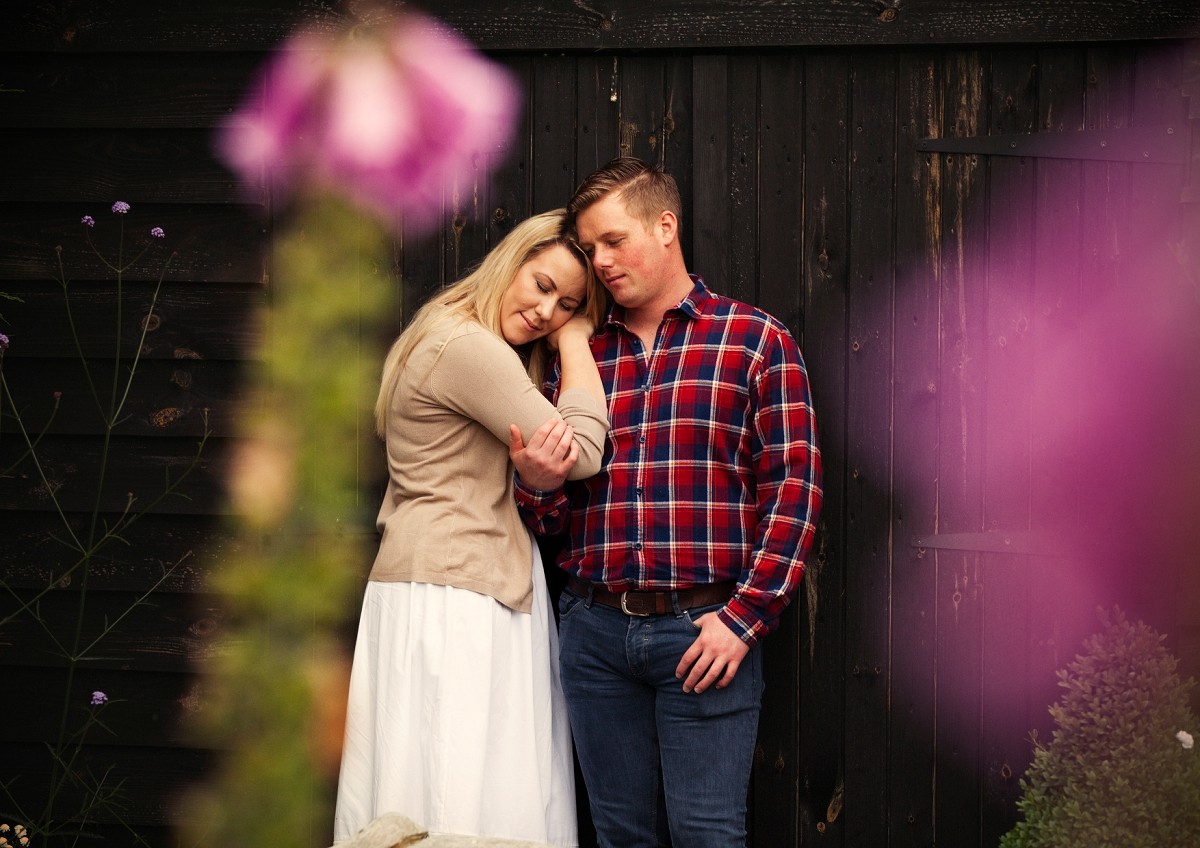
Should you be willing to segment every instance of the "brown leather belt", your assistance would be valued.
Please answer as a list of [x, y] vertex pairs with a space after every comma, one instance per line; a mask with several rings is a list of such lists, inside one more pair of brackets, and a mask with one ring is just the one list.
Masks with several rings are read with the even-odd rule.
[[731, 598], [737, 582], [732, 580], [708, 584], [703, 584], [672, 591], [635, 591], [615, 592], [575, 576], [569, 576], [567, 589], [582, 598], [590, 598], [597, 603], [620, 610], [630, 616], [645, 616], [675, 612], [676, 605], [681, 610], [723, 603]]

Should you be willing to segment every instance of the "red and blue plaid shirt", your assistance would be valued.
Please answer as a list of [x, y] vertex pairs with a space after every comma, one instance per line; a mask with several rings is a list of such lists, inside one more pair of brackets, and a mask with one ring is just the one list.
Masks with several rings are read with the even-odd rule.
[[[570, 537], [558, 564], [568, 572], [613, 590], [668, 590], [733, 579], [738, 582], [734, 596], [718, 613], [726, 625], [750, 645], [772, 630], [799, 585], [821, 506], [820, 461], [808, 379], [800, 350], [785, 326], [761, 310], [710, 292], [697, 276], [692, 293], [662, 319], [654, 349], [648, 357], [640, 340], [624, 326], [619, 305], [591, 344], [608, 396], [611, 426], [600, 473], [552, 493], [517, 486], [517, 503], [529, 526], [547, 536], [569, 531]], [[546, 395], [556, 401], [558, 370], [547, 379]]]

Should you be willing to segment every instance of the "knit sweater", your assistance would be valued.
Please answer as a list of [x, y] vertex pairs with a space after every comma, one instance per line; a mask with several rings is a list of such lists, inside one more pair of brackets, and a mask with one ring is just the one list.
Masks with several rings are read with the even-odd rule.
[[580, 480], [599, 471], [609, 424], [605, 404], [582, 388], [562, 393], [557, 410], [533, 385], [515, 349], [477, 322], [448, 320], [438, 323], [412, 351], [387, 411], [386, 448], [389, 480], [377, 521], [382, 540], [369, 579], [377, 581], [407, 581], [453, 586], [489, 595], [513, 610], [529, 612], [532, 598], [530, 538], [516, 510], [513, 494], [513, 469], [508, 454], [509, 424], [517, 424], [526, 442], [543, 422], [557, 414], [574, 427], [580, 456], [569, 477]]

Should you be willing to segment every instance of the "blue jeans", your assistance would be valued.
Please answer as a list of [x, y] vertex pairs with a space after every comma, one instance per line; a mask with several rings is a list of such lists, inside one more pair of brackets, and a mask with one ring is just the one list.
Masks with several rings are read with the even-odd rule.
[[763, 691], [761, 653], [756, 647], [748, 653], [729, 687], [685, 694], [674, 673], [679, 660], [700, 632], [692, 621], [720, 605], [663, 615], [636, 618], [564, 591], [559, 600], [561, 677], [573, 734], [601, 848], [656, 848], [660, 772], [672, 844], [678, 848], [744, 848], [747, 792]]

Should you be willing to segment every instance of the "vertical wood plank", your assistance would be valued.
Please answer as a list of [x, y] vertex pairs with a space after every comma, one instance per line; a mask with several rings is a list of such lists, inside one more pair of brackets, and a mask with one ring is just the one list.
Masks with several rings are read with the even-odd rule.
[[[866, 844], [865, 833], [885, 834], [889, 828], [887, 807], [878, 801], [887, 797], [887, 770], [880, 767], [880, 752], [886, 748], [888, 693], [893, 673], [888, 651], [892, 586], [892, 468], [895, 258], [893, 205], [896, 178], [897, 67], [894, 55], [857, 55], [852, 59], [849, 135], [850, 209], [849, 227], [847, 413], [847, 521], [845, 589], [846, 604], [847, 726], [845, 745], [847, 765], [847, 807], [857, 809], [870, 827], [864, 834], [847, 838], [847, 845]], [[850, 776], [854, 777], [854, 796], [850, 795]]]
[[[824, 605], [840, 605], [845, 571], [854, 566], [845, 559], [846, 441], [848, 343], [846, 337], [848, 253], [848, 145], [846, 120], [849, 91], [849, 60], [845, 53], [825, 52], [804, 54], [803, 272], [805, 283], [806, 348], [822, 442], [825, 500], [815, 566], [802, 587], [809, 637], [813, 636]], [[800, 844], [877, 844], [869, 838], [856, 842], [864, 820], [880, 800], [857, 795], [852, 775], [844, 775], [839, 743], [824, 736], [832, 726], [845, 726], [845, 733], [871, 733], [871, 721], [851, 725], [841, 714], [840, 697], [845, 671], [838, 647], [810, 643], [805, 659], [804, 697], [801, 702], [801, 757], [804, 773], [800, 802]], [[831, 613], [835, 627], [840, 613]]]
[[682, 248], [686, 267], [692, 268], [694, 247], [692, 199], [697, 181], [707, 179], [707, 173], [697, 170], [694, 159], [693, 115], [692, 111], [693, 91], [693, 55], [673, 54], [666, 62], [664, 70], [663, 119], [660, 133], [659, 148], [664, 166], [677, 182], [683, 206], [683, 239]]
[[692, 197], [693, 271], [700, 274], [719, 291], [730, 277], [731, 245], [729, 208], [731, 144], [727, 115], [730, 81], [729, 58], [722, 55], [699, 55], [693, 59], [693, 158], [695, 177]]
[[[943, 198], [940, 336], [937, 504], [939, 532], [971, 532], [982, 530], [982, 428], [985, 268], [986, 225], [984, 172], [979, 157], [969, 154], [946, 154]], [[938, 575], [937, 591], [935, 840], [950, 845], [973, 844], [978, 838], [980, 783], [978, 771], [983, 558], [976, 553], [941, 551], [935, 557]], [[952, 51], [947, 55], [945, 101], [948, 137], [978, 136], [987, 125], [986, 78], [980, 51]]]
[[897, 111], [897, 163], [894, 322], [893, 454], [895, 461], [892, 519], [893, 550], [893, 586], [889, 648], [892, 672], [888, 696], [887, 796], [883, 799], [863, 798], [859, 804], [876, 803], [885, 807], [884, 821], [851, 845], [885, 845], [891, 848], [924, 848], [934, 841], [935, 598], [936, 590], [934, 554], [912, 547], [911, 538], [938, 530], [937, 496], [938, 315], [942, 249], [942, 157], [916, 151], [918, 140], [944, 135], [945, 120], [942, 109], [943, 59], [939, 53], [905, 53], [899, 57]]
[[[986, 334], [984, 373], [984, 526], [988, 531], [1027, 531], [1030, 520], [1030, 399], [1027, 380], [1035, 365], [1030, 330], [1032, 319], [1032, 228], [1035, 188], [1033, 159], [998, 156], [987, 161], [988, 199]], [[985, 559], [982, 634], [980, 721], [982, 798], [981, 845], [994, 845], [1011, 826], [1020, 789], [1018, 780], [1031, 758], [1029, 684], [1030, 664], [1031, 571], [1038, 567], [1028, 556], [992, 555]], [[991, 54], [989, 134], [1029, 133], [1037, 130], [1037, 53], [1029, 49], [994, 49]]]
[[619, 133], [621, 60], [615, 55], [580, 57], [576, 74], [578, 113], [576, 123], [576, 184], [593, 171], [620, 154]]
[[[1084, 296], [1080, 279], [1081, 241], [1080, 195], [1082, 167], [1079, 161], [1038, 159], [1035, 163], [1036, 181], [1033, 240], [1033, 358], [1039, 364], [1032, 374], [1031, 449], [1031, 527], [1037, 532], [1061, 538], [1064, 529], [1078, 538], [1082, 529], [1080, 474], [1083, 444], [1071, 408], [1080, 396], [1080, 322]], [[1073, 656], [1086, 630], [1094, 623], [1095, 591], [1101, 576], [1080, 554], [1042, 559], [1034, 575], [1034, 593], [1039, 613], [1031, 622], [1031, 693], [1034, 727], [1045, 721], [1045, 709], [1057, 696], [1055, 689], [1037, 691], [1036, 682], [1052, 674]], [[1084, 68], [1069, 48], [1039, 50], [1038, 131], [1074, 131], [1083, 127]]]
[[[1200, 601], [1195, 578], [1196, 547], [1200, 542], [1200, 529], [1193, 517], [1200, 502], [1200, 478], [1196, 473], [1200, 444], [1197, 426], [1200, 386], [1195, 382], [1200, 318], [1200, 232], [1184, 224], [1196, 224], [1195, 204], [1181, 204], [1185, 175], [1177, 165], [1138, 163], [1131, 166], [1126, 208], [1130, 210], [1122, 259], [1105, 302], [1123, 307], [1105, 310], [1106, 324], [1098, 329], [1097, 339], [1121, 338], [1123, 355], [1119, 375], [1127, 375], [1127, 399], [1140, 414], [1132, 424], [1133, 443], [1115, 458], [1122, 487], [1114, 492], [1113, 511], [1130, 521], [1120, 549], [1124, 562], [1140, 562], [1135, 579], [1127, 568], [1113, 571], [1126, 579], [1119, 585], [1121, 608], [1167, 632], [1177, 622], [1177, 610]], [[1196, 112], [1195, 92], [1187, 102], [1180, 86], [1188, 47], [1196, 58], [1194, 44], [1142, 45], [1133, 54], [1135, 65], [1131, 122], [1136, 126], [1165, 125], [1195, 135], [1200, 122], [1188, 119], [1187, 106]], [[1193, 185], [1200, 180], [1200, 174], [1191, 173]]]
[[804, 307], [803, 241], [804, 209], [802, 189], [804, 142], [804, 64], [800, 53], [766, 54], [759, 61], [758, 168], [758, 304], [785, 323], [803, 347], [807, 325]]
[[619, 110], [618, 139], [620, 154], [636, 157], [650, 163], [664, 164], [664, 149], [661, 143], [665, 113], [664, 92], [664, 77], [665, 59], [657, 55], [630, 55], [622, 58], [618, 80], [619, 88]]
[[[521, 114], [508, 145], [495, 155], [500, 163], [492, 178], [491, 202], [489, 206], [487, 248], [494, 247], [518, 223], [531, 215], [535, 210], [533, 203], [533, 133], [531, 126], [535, 110], [543, 109], [535, 89], [536, 75], [532, 61], [526, 56], [504, 58], [504, 64], [516, 79], [521, 93]], [[571, 123], [573, 112], [555, 118], [559, 122]], [[563, 132], [561, 123], [557, 128]]]
[[735, 54], [730, 59], [729, 97], [725, 119], [729, 126], [730, 144], [729, 169], [729, 193], [725, 201], [730, 236], [727, 278], [713, 283], [719, 291], [743, 302], [757, 302], [758, 268], [760, 249], [758, 235], [758, 106], [760, 98], [757, 55]]
[[[797, 54], [777, 54], [759, 58], [759, 101], [757, 125], [758, 277], [758, 305], [787, 324], [797, 339], [801, 339], [802, 267], [802, 226], [803, 64]], [[798, 793], [803, 774], [812, 774], [800, 755], [800, 670], [802, 643], [818, 644], [803, 637], [804, 600], [820, 573], [814, 550], [794, 609], [785, 613], [779, 629], [762, 644], [766, 686], [753, 774], [751, 828], [756, 845], [795, 846], [798, 839]], [[822, 631], [819, 643], [823, 656], [839, 647], [838, 635]], [[838, 663], [826, 667], [823, 685], [839, 689]], [[841, 608], [835, 605], [826, 618], [836, 621]], [[838, 770], [836, 761], [831, 768], [830, 785]]]
[[575, 172], [575, 123], [577, 86], [575, 76], [575, 59], [563, 56], [544, 56], [539, 58], [537, 73], [532, 75], [532, 96], [528, 126], [531, 142], [531, 214], [565, 206], [577, 184]]

